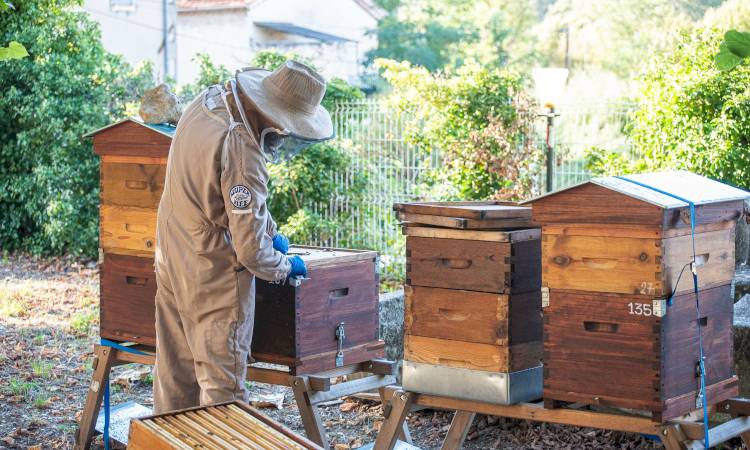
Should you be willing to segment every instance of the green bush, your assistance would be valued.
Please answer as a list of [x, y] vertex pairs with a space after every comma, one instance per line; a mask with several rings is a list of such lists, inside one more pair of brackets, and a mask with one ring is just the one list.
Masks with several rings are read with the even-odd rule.
[[74, 0], [23, 0], [14, 2], [15, 10], [10, 13], [0, 14], [0, 42], [18, 41], [26, 47], [30, 56], [23, 59], [0, 63], [0, 167], [0, 248], [10, 250], [24, 249], [38, 253], [68, 253], [93, 257], [97, 250], [98, 160], [93, 154], [91, 142], [82, 138], [83, 134], [120, 118], [124, 111], [128, 93], [134, 89], [122, 86], [122, 76], [128, 69], [121, 59], [106, 52], [102, 47], [97, 26], [79, 8], [82, 2]]
[[469, 62], [452, 73], [433, 75], [423, 68], [388, 60], [378, 60], [377, 64], [383, 71], [383, 76], [393, 87], [391, 98], [405, 115], [408, 141], [430, 152], [438, 150], [444, 165], [433, 173], [428, 182], [428, 197], [438, 199], [516, 199], [525, 197], [531, 192], [535, 175], [541, 167], [543, 154], [536, 145], [534, 137], [535, 104], [522, 88], [522, 78], [511, 72], [483, 67]]
[[232, 76], [231, 72], [223, 65], [216, 65], [210, 58], [209, 54], [197, 53], [191, 60], [199, 64], [199, 74], [197, 79], [192, 83], [181, 86], [178, 90], [178, 94], [186, 105], [190, 102], [202, 91], [208, 87], [216, 84], [223, 83], [230, 79]]
[[640, 160], [623, 168], [622, 171], [648, 171], [670, 169], [685, 169], [741, 187], [750, 188], [750, 66], [746, 63], [738, 65], [734, 70], [723, 72], [715, 68], [714, 57], [719, 51], [722, 35], [718, 30], [710, 29], [683, 33], [678, 45], [668, 54], [653, 58], [642, 77], [642, 84], [637, 100], [638, 105], [627, 133]]

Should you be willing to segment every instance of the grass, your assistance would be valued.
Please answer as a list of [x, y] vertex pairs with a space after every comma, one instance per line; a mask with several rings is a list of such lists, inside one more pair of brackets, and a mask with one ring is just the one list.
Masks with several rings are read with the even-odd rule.
[[37, 377], [45, 378], [50, 378], [54, 364], [50, 362], [42, 360], [36, 360], [31, 363], [33, 374]]
[[35, 345], [39, 345], [39, 346], [44, 344], [46, 340], [46, 336], [43, 334], [39, 334], [34, 337], [33, 341]]
[[143, 378], [142, 382], [147, 385], [153, 385], [153, 376], [152, 374], [148, 374]]
[[8, 384], [6, 392], [14, 396], [21, 396], [25, 398], [28, 398], [32, 391], [36, 389], [37, 385], [33, 382], [21, 381], [14, 379], [12, 379]]
[[56, 430], [62, 433], [69, 434], [75, 433], [78, 429], [78, 425], [73, 423], [70, 423], [66, 424], [59, 424], [55, 426]]
[[49, 397], [45, 394], [41, 393], [34, 396], [33, 401], [34, 406], [39, 409], [43, 409], [49, 406]]
[[70, 328], [74, 331], [80, 334], [88, 334], [92, 326], [97, 318], [97, 311], [90, 311], [88, 312], [84, 312], [78, 313], [72, 316], [70, 323]]
[[4, 290], [0, 292], [0, 317], [21, 317], [25, 312], [25, 307], [24, 302], [19, 299], [15, 292], [11, 292]]

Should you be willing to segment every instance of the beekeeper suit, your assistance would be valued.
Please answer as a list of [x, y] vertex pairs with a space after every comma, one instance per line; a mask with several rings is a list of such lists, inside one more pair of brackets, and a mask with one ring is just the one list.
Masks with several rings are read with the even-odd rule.
[[303, 64], [289, 61], [273, 72], [261, 69], [243, 69], [226, 85], [215, 85], [205, 91], [188, 106], [178, 124], [169, 155], [165, 185], [158, 211], [156, 261], [157, 288], [156, 303], [157, 352], [154, 385], [154, 408], [156, 413], [237, 399], [247, 400], [245, 379], [254, 319], [255, 277], [274, 282], [283, 282], [289, 277], [307, 275], [304, 263], [298, 256], [287, 258], [288, 240], [279, 234], [266, 206], [268, 175], [266, 163], [291, 157], [308, 144], [333, 137], [333, 128], [329, 114], [320, 104], [327, 84], [321, 76]]

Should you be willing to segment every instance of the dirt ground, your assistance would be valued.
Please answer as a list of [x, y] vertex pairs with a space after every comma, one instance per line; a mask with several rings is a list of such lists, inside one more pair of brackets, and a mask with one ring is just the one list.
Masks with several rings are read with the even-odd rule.
[[[93, 344], [97, 341], [98, 319], [98, 272], [94, 263], [82, 263], [68, 259], [49, 260], [7, 255], [0, 262], [0, 449], [64, 449], [71, 448], [91, 372], [90, 366]], [[464, 448], [471, 449], [639, 449], [662, 448], [646, 437], [633, 434], [542, 424], [480, 416], [475, 421]], [[379, 403], [344, 398], [321, 408], [324, 423], [336, 450], [353, 449], [374, 440], [383, 419]], [[112, 405], [133, 400], [150, 407], [152, 403], [150, 368], [131, 365], [116, 368], [113, 377]], [[436, 449], [448, 430], [451, 413], [426, 410], [411, 414], [409, 422], [416, 445], [426, 449]], [[303, 429], [290, 389], [253, 383], [251, 390], [257, 396], [284, 396], [282, 409], [264, 408], [264, 412], [298, 432]], [[134, 374], [134, 381], [123, 380], [124, 371]], [[101, 438], [97, 438], [93, 448], [102, 448]]]

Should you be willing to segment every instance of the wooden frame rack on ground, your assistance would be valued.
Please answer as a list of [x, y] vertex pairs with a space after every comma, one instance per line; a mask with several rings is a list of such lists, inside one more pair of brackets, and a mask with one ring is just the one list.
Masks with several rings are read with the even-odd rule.
[[[567, 425], [638, 433], [657, 436], [668, 450], [695, 450], [704, 449], [704, 432], [701, 412], [697, 411], [690, 415], [664, 423], [653, 422], [650, 417], [578, 409], [571, 406], [554, 409], [544, 409], [543, 402], [518, 404], [508, 406], [470, 401], [404, 391], [398, 388], [385, 388], [384, 394], [389, 403], [383, 405], [386, 419], [381, 428], [374, 446], [374, 450], [390, 450], [394, 448], [409, 411], [418, 407], [457, 411], [441, 448], [445, 450], [457, 449], [462, 446], [475, 415], [479, 414]], [[750, 400], [735, 398], [716, 404], [708, 411], [725, 413], [733, 417], [729, 420], [709, 429], [709, 440], [712, 447], [739, 436], [747, 446], [750, 442]]]
[[[307, 437], [325, 449], [330, 446], [316, 405], [331, 400], [375, 389], [380, 390], [382, 400], [385, 387], [396, 383], [396, 362], [378, 359], [360, 363], [347, 365], [330, 371], [305, 375], [293, 375], [283, 370], [256, 367], [248, 364], [247, 379], [250, 381], [291, 387], [304, 425]], [[109, 381], [110, 370], [115, 366], [132, 363], [153, 365], [155, 361], [155, 348], [141, 345], [128, 345], [128, 347], [146, 354], [136, 354], [97, 344], [94, 351], [93, 373], [76, 437], [75, 450], [87, 450], [92, 440], [97, 419], [102, 402], [105, 384]], [[362, 372], [364, 377], [333, 384], [330, 379]], [[409, 440], [408, 435], [402, 431], [402, 436]]]

